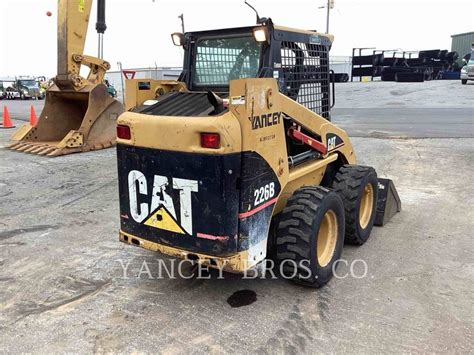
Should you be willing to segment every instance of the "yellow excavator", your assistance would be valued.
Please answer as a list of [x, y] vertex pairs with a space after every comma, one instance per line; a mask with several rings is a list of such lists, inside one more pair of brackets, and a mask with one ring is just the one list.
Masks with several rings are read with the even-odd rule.
[[[92, 0], [58, 0], [58, 73], [54, 80], [54, 84], [47, 89], [45, 105], [36, 126], [25, 125], [17, 130], [11, 138], [15, 142], [8, 147], [13, 150], [50, 156], [58, 156], [67, 154], [107, 148], [115, 144], [116, 137], [116, 121], [119, 115], [125, 111], [123, 105], [108, 94], [106, 86], [103, 82], [106, 71], [110, 69], [110, 65], [107, 61], [83, 54], [92, 3]], [[80, 75], [81, 65], [90, 68], [86, 79]], [[105, 1], [99, 1], [99, 8], [105, 8]]]

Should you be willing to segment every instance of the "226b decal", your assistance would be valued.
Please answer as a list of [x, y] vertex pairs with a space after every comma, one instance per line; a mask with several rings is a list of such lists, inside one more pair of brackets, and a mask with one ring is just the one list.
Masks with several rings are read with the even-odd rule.
[[271, 183], [264, 185], [266, 186], [261, 187], [254, 192], [254, 198], [255, 196], [254, 205], [255, 207], [271, 199], [275, 194], [275, 184], [276, 183], [272, 182]]

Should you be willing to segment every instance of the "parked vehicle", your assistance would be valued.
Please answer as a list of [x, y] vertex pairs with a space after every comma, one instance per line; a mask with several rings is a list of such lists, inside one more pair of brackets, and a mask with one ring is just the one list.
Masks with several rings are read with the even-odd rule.
[[105, 78], [104, 83], [107, 87], [107, 91], [111, 97], [115, 98], [116, 96], [117, 98], [117, 92], [113, 85], [109, 83], [110, 82], [106, 79]]
[[14, 81], [5, 81], [3, 82], [4, 88], [4, 98], [7, 99], [11, 100], [15, 99], [19, 97], [19, 93], [17, 91], [14, 87]]
[[3, 85], [3, 83], [4, 82], [0, 81], [0, 100], [5, 98], [5, 89]]
[[470, 58], [468, 60], [464, 59], [463, 60], [467, 63], [461, 68], [460, 79], [461, 77], [461, 82], [464, 86], [465, 83], [466, 85], [468, 80], [474, 81], [474, 45], [473, 43], [473, 48], [471, 52]]
[[40, 96], [40, 89], [38, 84], [35, 78], [31, 77], [17, 77], [11, 86], [6, 89], [6, 99], [19, 99], [23, 100], [30, 99], [38, 99]]

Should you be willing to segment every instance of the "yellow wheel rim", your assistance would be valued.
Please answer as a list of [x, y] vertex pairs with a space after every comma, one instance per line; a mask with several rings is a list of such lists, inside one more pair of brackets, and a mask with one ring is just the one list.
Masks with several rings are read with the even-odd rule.
[[338, 231], [337, 220], [336, 215], [333, 210], [328, 210], [325, 214], [321, 222], [318, 234], [317, 241], [317, 254], [318, 262], [321, 267], [328, 265], [332, 258], [336, 247]]
[[373, 202], [374, 192], [372, 184], [370, 182], [365, 186], [361, 200], [359, 211], [359, 218], [360, 228], [365, 229], [368, 225], [370, 220], [373, 212]]

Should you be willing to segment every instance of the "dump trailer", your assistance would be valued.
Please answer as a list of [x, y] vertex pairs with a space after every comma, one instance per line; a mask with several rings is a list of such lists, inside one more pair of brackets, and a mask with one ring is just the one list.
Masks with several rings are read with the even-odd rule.
[[[105, 148], [115, 144], [115, 131], [117, 117], [124, 111], [123, 105], [109, 95], [104, 80], [105, 73], [111, 67], [107, 61], [83, 54], [92, 2], [92, 0], [58, 0], [58, 74], [54, 79], [54, 83], [46, 90], [45, 105], [36, 126], [26, 125], [18, 129], [12, 137], [13, 143], [8, 147], [14, 150], [50, 156], [56, 156]], [[80, 75], [81, 65], [90, 69], [86, 79]]]
[[[355, 152], [347, 133], [330, 122], [330, 109], [334, 101], [329, 68], [329, 52], [333, 39], [331, 35], [276, 26], [267, 18], [256, 26], [197, 32], [172, 34], [173, 41], [184, 48], [184, 69], [178, 81], [153, 81], [138, 79], [130, 82], [126, 89], [135, 87], [136, 91], [126, 93], [136, 105], [119, 117], [117, 131], [117, 149], [121, 226], [119, 236], [121, 241], [171, 256], [191, 260], [209, 266], [239, 273], [261, 266], [267, 257], [273, 257], [279, 262], [286, 275], [307, 286], [319, 287], [329, 282], [342, 251], [344, 242], [361, 245], [369, 238], [377, 212], [378, 178], [373, 167], [357, 165]], [[152, 94], [147, 97], [142, 93], [154, 87]], [[384, 194], [385, 199], [393, 199], [391, 194]]]

